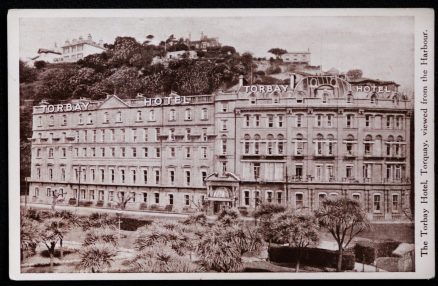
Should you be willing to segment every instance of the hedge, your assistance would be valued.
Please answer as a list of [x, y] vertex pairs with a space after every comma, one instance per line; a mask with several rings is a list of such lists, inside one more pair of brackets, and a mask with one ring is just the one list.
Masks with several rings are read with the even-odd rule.
[[[317, 267], [324, 267], [337, 268], [338, 258], [338, 251], [316, 248], [303, 248], [300, 263], [305, 265]], [[268, 253], [270, 261], [274, 262], [283, 263], [296, 263], [297, 259], [298, 252], [298, 248], [285, 246], [273, 246], [268, 249]], [[353, 270], [355, 263], [355, 257], [354, 253], [347, 251], [343, 252], [342, 266], [342, 270]]]
[[372, 242], [366, 241], [358, 241], [354, 247], [354, 252], [356, 257], [356, 261], [361, 263], [370, 264], [374, 264], [375, 258], [384, 257], [393, 257], [392, 252], [397, 248], [400, 243], [399, 241], [389, 240], [385, 240], [383, 241]]
[[145, 226], [151, 224], [152, 221], [148, 220], [140, 220], [132, 218], [121, 218], [121, 222], [120, 226], [121, 230], [131, 231], [135, 231], [140, 227]]

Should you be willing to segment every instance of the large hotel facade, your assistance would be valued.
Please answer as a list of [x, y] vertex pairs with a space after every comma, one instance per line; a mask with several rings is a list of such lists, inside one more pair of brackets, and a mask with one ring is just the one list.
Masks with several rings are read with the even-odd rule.
[[371, 220], [400, 221], [408, 219], [404, 214], [410, 211], [411, 121], [413, 114], [412, 102], [400, 94], [396, 83], [368, 80], [349, 82], [338, 76], [308, 76], [293, 74], [288, 85], [258, 85], [244, 86], [242, 80], [235, 88], [210, 95], [182, 96], [171, 94], [167, 97], [145, 98], [140, 95], [135, 99], [121, 100], [115, 94], [101, 101], [77, 100], [67, 104], [51, 105], [46, 102], [33, 108], [33, 124], [31, 176], [28, 180], [30, 201], [37, 203], [52, 203], [54, 193], [60, 195], [58, 204], [82, 205], [98, 208], [112, 208], [119, 202], [126, 202], [126, 210], [157, 210], [187, 213], [204, 208], [211, 214], [226, 206], [237, 207], [243, 212], [251, 212], [264, 202], [274, 202], [300, 208], [317, 209], [322, 199], [331, 196], [346, 196], [359, 200]]

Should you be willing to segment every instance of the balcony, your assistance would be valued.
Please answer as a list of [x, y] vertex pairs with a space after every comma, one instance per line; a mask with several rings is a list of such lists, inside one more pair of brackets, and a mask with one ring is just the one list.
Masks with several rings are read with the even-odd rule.
[[330, 153], [326, 152], [327, 153], [319, 152], [315, 154], [314, 157], [320, 159], [334, 159], [335, 157], [334, 153]]
[[347, 150], [344, 156], [344, 159], [349, 160], [355, 159], [356, 157], [355, 151], [354, 153], [352, 150]]
[[357, 178], [349, 177], [343, 177], [342, 180], [343, 183], [359, 183], [359, 180], [355, 179]]

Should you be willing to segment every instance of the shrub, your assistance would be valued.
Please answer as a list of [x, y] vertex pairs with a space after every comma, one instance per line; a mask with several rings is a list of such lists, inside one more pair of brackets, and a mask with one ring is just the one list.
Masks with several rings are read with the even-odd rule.
[[131, 231], [135, 231], [140, 227], [141, 227], [152, 224], [151, 223], [151, 221], [147, 220], [139, 220], [132, 218], [121, 218], [121, 224], [120, 226], [121, 230]]
[[104, 203], [104, 201], [100, 200], [96, 202], [96, 207], [103, 207]]
[[154, 204], [150, 206], [150, 210], [158, 210], [158, 205]]
[[[317, 248], [303, 248], [301, 251], [301, 263], [305, 265], [319, 267], [324, 267], [337, 268], [338, 255], [337, 251], [323, 249]], [[269, 247], [268, 252], [270, 261], [280, 263], [295, 263], [297, 260], [297, 256], [299, 253], [298, 248], [283, 246], [278, 247]], [[350, 270], [354, 269], [355, 259], [354, 253], [345, 251], [343, 254], [342, 265], [342, 270]]]
[[139, 209], [142, 210], [147, 210], [148, 206], [147, 207], [147, 203], [141, 203]]
[[79, 201], [79, 206], [90, 207], [92, 205], [92, 201]]
[[281, 73], [282, 70], [281, 69], [279, 66], [270, 66], [266, 71], [267, 74], [276, 74]]
[[205, 214], [201, 212], [199, 212], [191, 215], [182, 222], [187, 225], [196, 224], [204, 225], [204, 227], [207, 223], [207, 218]]
[[68, 202], [69, 205], [76, 205], [77, 203], [76, 198], [70, 198]]
[[359, 241], [355, 244], [354, 249], [354, 251], [356, 259], [356, 261], [361, 263], [368, 264], [373, 264], [375, 259], [375, 251], [373, 243], [366, 241]]
[[165, 211], [171, 212], [173, 208], [173, 205], [169, 205], [171, 204], [165, 206]]
[[248, 214], [248, 212], [247, 207], [238, 207], [238, 209], [241, 215], [243, 216], [247, 216]]
[[[77, 253], [78, 251], [77, 249], [65, 248], [63, 250], [63, 254], [64, 256], [67, 255], [74, 253]], [[47, 249], [41, 251], [41, 256], [49, 259], [50, 255]], [[55, 249], [54, 252], [54, 257], [59, 258], [60, 258], [60, 249]]]
[[376, 246], [377, 252], [377, 257], [389, 257], [393, 256], [392, 253], [399, 245], [400, 243], [401, 242], [388, 239], [388, 240], [381, 241], [377, 242]]

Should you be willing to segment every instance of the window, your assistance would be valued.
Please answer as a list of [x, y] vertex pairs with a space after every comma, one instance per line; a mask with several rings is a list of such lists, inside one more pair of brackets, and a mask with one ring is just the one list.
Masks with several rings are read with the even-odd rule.
[[91, 113], [89, 113], [87, 119], [87, 124], [93, 124], [93, 118]]
[[269, 192], [268, 190], [267, 195], [267, 202], [270, 203], [272, 202], [272, 192]]
[[160, 133], [161, 129], [160, 131], [160, 128], [155, 128], [155, 133], [156, 137], [155, 135], [155, 141], [159, 141]]
[[278, 115], [277, 119], [278, 117], [278, 127], [283, 127], [283, 115]]
[[65, 125], [63, 126], [67, 125], [67, 116], [66, 115], [62, 115], [62, 125]]
[[227, 129], [227, 120], [221, 120], [221, 127], [222, 131], [226, 131]]
[[113, 147], [111, 147], [111, 157], [115, 157], [115, 148]]
[[54, 152], [53, 154], [53, 148], [49, 148], [48, 155], [49, 158], [53, 158], [54, 154], [53, 156]]
[[67, 157], [66, 156], [66, 148], [62, 148], [61, 150], [62, 154], [61, 152], [63, 158]]
[[169, 156], [170, 158], [174, 158], [175, 156], [175, 147], [169, 147]]
[[274, 125], [274, 116], [272, 115], [268, 115], [268, 127], [273, 127]]
[[255, 191], [255, 206], [259, 206], [261, 203], [260, 197], [260, 193], [259, 191]]
[[159, 202], [160, 194], [158, 193], [154, 193], [155, 199], [155, 204], [159, 204]]
[[208, 129], [204, 128], [202, 130], [202, 139], [205, 143], [206, 142], [208, 138], [207, 135], [207, 130]]
[[34, 195], [35, 197], [39, 197], [39, 189], [37, 186], [34, 190]]
[[82, 148], [83, 150], [83, 156], [86, 157], [87, 157], [87, 148]]
[[101, 142], [105, 142], [105, 131], [103, 128], [101, 131]]
[[144, 147], [144, 157], [147, 158], [148, 156], [148, 147]]
[[303, 165], [295, 165], [295, 176], [298, 178], [296, 179], [301, 179], [303, 176]]
[[227, 139], [225, 135], [223, 136], [222, 137], [221, 144], [222, 154], [225, 155], [226, 155], [227, 151]]
[[321, 127], [322, 125], [322, 115], [318, 114], [317, 116], [316, 114], [316, 125], [317, 127]]
[[137, 129], [132, 129], [132, 142], [137, 142]]
[[186, 109], [185, 112], [185, 120], [192, 120], [192, 110], [190, 109]]
[[322, 181], [322, 165], [316, 165], [315, 168], [315, 177], [317, 181]]
[[267, 151], [268, 155], [272, 155], [273, 151], [273, 143], [272, 141], [268, 141], [267, 146]]
[[322, 206], [322, 202], [324, 201], [325, 198], [326, 200], [327, 194], [325, 193], [319, 193], [318, 196], [318, 202], [320, 207]]
[[365, 127], [370, 127], [371, 121], [371, 115], [365, 115]]
[[114, 199], [114, 191], [109, 191], [108, 194], [108, 199], [109, 201], [113, 201]]
[[222, 172], [223, 174], [227, 172], [227, 161], [224, 161], [220, 164], [222, 164]]
[[191, 180], [191, 172], [189, 171], [185, 171], [186, 181], [186, 185], [189, 186], [190, 186]]
[[255, 95], [253, 94], [251, 94], [250, 97], [250, 104], [256, 104], [256, 102], [257, 100]]
[[373, 207], [374, 212], [380, 212], [381, 210], [381, 195], [379, 194], [374, 194]]
[[170, 170], [169, 172], [170, 184], [173, 185], [174, 185], [175, 181], [175, 172], [174, 170]]
[[81, 114], [77, 115], [79, 116], [79, 120], [78, 124], [81, 125], [83, 124], [83, 115]]
[[360, 194], [356, 193], [355, 192], [352, 196], [354, 200], [359, 201], [360, 201]]
[[126, 170], [122, 169], [120, 171], [120, 179], [122, 183], [125, 183], [125, 171]]
[[296, 127], [302, 127], [302, 115], [300, 114], [299, 113], [296, 117]]
[[142, 121], [142, 111], [137, 111], [136, 117], [136, 121]]
[[260, 115], [255, 115], [255, 126], [258, 127], [260, 126]]
[[114, 169], [110, 169], [110, 175], [112, 184], [113, 183], [115, 182], [115, 170]]
[[136, 177], [137, 173], [136, 175], [136, 170], [131, 170], [131, 173], [132, 183], [134, 183], [135, 185], [136, 181]]
[[125, 147], [121, 147], [120, 149], [121, 153], [121, 157], [125, 157], [126, 153], [125, 152]]
[[156, 149], [156, 158], [160, 158], [161, 156], [161, 150], [158, 146]]
[[244, 118], [244, 123], [245, 121], [244, 126], [246, 127], [250, 127], [250, 115], [245, 115]]
[[353, 101], [353, 96], [351, 92], [350, 91], [347, 95], [347, 103], [352, 103]]
[[201, 177], [203, 185], [205, 185], [206, 182], [205, 181], [207, 177], [207, 172], [206, 171], [202, 171], [201, 173]]
[[204, 159], [208, 158], [207, 157], [207, 147], [201, 147], [201, 157]]
[[386, 128], [391, 128], [392, 126], [392, 118], [394, 117], [390, 116], [387, 116], [386, 119]]
[[116, 114], [116, 122], [118, 123], [122, 122], [122, 115], [121, 111], [118, 111]]
[[143, 170], [143, 183], [147, 184], [148, 180], [148, 170]]
[[136, 197], [135, 192], [131, 192], [130, 197], [132, 198], [132, 202], [135, 202], [136, 201]]
[[333, 127], [333, 115], [329, 114], [328, 116], [327, 114], [327, 127]]
[[192, 138], [190, 138], [191, 134], [191, 129], [190, 128], [186, 128], [186, 132], [185, 137], [186, 141], [188, 141]]
[[100, 169], [101, 177], [101, 182], [104, 182], [105, 176], [105, 170], [104, 169]]
[[110, 131], [110, 139], [113, 143], [115, 140], [115, 131], [116, 130], [112, 129]]
[[155, 183], [158, 184], [160, 183], [160, 171], [159, 170], [155, 170]]
[[222, 105], [222, 112], [227, 112], [228, 110], [228, 103], [227, 102], [223, 102]]
[[328, 180], [331, 181], [334, 179], [334, 174], [333, 172], [334, 168], [333, 170], [333, 165], [328, 165], [326, 166], [327, 176]]
[[36, 122], [38, 122], [37, 126], [40, 127], [42, 127], [42, 116], [38, 116], [38, 121]]
[[94, 190], [89, 190], [89, 200], [94, 201], [95, 199]]
[[260, 167], [261, 169], [260, 163], [253, 163], [253, 171], [254, 179], [256, 179], [256, 180], [260, 178]]
[[103, 118], [103, 123], [109, 123], [109, 113], [107, 112], [105, 112]]
[[353, 166], [346, 166], [346, 177], [349, 178], [353, 178]]
[[399, 210], [399, 195], [397, 194], [393, 194], [392, 197], [392, 212], [398, 212]]
[[201, 112], [201, 120], [208, 120], [208, 110], [207, 108], [203, 108]]
[[96, 150], [93, 146], [91, 149], [92, 153], [92, 157], [96, 157]]
[[354, 116], [352, 114], [348, 114], [346, 117], [346, 127], [349, 128], [353, 128], [353, 122]]
[[61, 168], [61, 180], [64, 181], [65, 181], [66, 177], [66, 173], [65, 168]]
[[155, 110], [150, 110], [149, 113], [149, 121], [155, 121]]
[[190, 158], [191, 156], [191, 148], [190, 147], [186, 147], [185, 150], [185, 158]]
[[250, 143], [249, 142], [245, 142], [244, 145], [244, 152], [245, 154], [249, 154], [250, 150]]
[[173, 194], [169, 194], [169, 205], [173, 205], [174, 199], [174, 198]]
[[40, 179], [41, 177], [41, 168], [39, 167], [36, 168], [37, 178]]
[[277, 192], [277, 203], [280, 204], [282, 203], [282, 192]]
[[172, 108], [169, 112], [169, 121], [175, 121], [176, 119], [176, 111], [173, 109]]
[[175, 141], [175, 129], [171, 128], [170, 130], [169, 128], [169, 138], [168, 136], [169, 141]]
[[143, 138], [144, 142], [147, 142], [148, 140], [148, 130], [149, 129], [145, 128], [143, 130], [143, 136], [144, 134]]
[[303, 195], [302, 193], [296, 193], [295, 198], [295, 205], [296, 209], [301, 208], [304, 206]]
[[185, 205], [188, 206], [190, 205], [190, 199], [189, 195], [185, 195], [184, 197]]
[[51, 188], [47, 188], [46, 191], [46, 195], [47, 197], [51, 197], [52, 195], [52, 193]]
[[53, 169], [51, 168], [48, 169], [49, 173], [49, 179], [52, 180], [53, 180]]
[[147, 203], [147, 193], [143, 193], [143, 203]]
[[363, 166], [363, 177], [367, 179], [370, 179], [372, 176], [372, 164], [367, 164], [366, 162]]
[[244, 191], [244, 205], [248, 206], [250, 203], [249, 191]]

